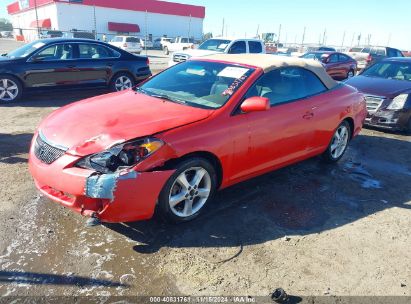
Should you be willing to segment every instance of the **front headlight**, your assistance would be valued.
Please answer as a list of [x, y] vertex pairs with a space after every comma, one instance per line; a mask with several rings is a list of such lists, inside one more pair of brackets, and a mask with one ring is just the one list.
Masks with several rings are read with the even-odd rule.
[[85, 157], [76, 163], [77, 167], [94, 170], [101, 173], [111, 173], [124, 168], [132, 167], [151, 155], [164, 145], [163, 141], [155, 138], [146, 138], [142, 139], [136, 140], [114, 146], [108, 150]]
[[394, 98], [393, 100], [387, 108], [389, 110], [399, 110], [404, 108], [405, 102], [406, 102], [408, 98], [408, 94], [401, 94]]

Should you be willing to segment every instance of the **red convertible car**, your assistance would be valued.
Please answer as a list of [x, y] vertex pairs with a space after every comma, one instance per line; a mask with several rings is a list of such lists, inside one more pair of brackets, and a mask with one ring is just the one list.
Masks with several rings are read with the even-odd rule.
[[182, 222], [195, 218], [212, 198], [215, 191], [262, 174], [320, 154], [326, 161], [335, 162], [342, 157], [350, 140], [360, 132], [367, 114], [364, 98], [355, 88], [333, 81], [318, 61], [254, 54], [240, 55], [214, 55], [181, 63], [153, 77], [135, 89], [92, 98], [63, 107], [49, 115], [37, 128], [31, 145], [29, 167], [38, 189], [50, 199], [77, 212], [104, 222], [123, 222], [150, 219], [156, 210], [169, 221]]

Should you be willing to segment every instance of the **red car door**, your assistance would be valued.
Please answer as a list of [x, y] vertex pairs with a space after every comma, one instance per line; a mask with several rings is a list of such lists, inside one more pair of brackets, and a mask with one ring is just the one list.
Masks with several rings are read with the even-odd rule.
[[315, 132], [315, 125], [314, 120], [317, 100], [308, 97], [313, 90], [324, 90], [324, 85], [314, 76], [322, 87], [319, 89], [315, 87], [310, 89], [309, 77], [313, 77], [305, 69], [294, 67], [289, 67], [270, 72], [261, 77], [248, 92], [246, 97], [259, 96], [270, 98], [271, 107], [268, 111], [243, 114], [239, 113], [232, 117], [231, 131], [234, 144], [234, 154], [230, 174], [233, 180], [240, 179], [247, 176], [260, 173], [276, 167], [280, 167], [298, 160], [303, 159], [307, 156], [308, 146], [312, 143]]

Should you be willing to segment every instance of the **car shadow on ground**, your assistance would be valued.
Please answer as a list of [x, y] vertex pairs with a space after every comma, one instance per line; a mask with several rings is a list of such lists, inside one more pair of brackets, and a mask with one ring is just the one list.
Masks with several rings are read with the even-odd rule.
[[51, 274], [45, 274], [30, 272], [8, 271], [0, 271], [0, 283], [30, 284], [53, 285], [75, 285], [80, 287], [93, 286], [116, 287], [127, 287], [129, 286], [118, 282], [113, 282], [108, 280], [96, 279], [78, 276], [70, 276]]
[[27, 162], [28, 158], [27, 159], [27, 154], [29, 150], [29, 146], [33, 135], [32, 133], [14, 134], [8, 134], [0, 133], [0, 163], [12, 164], [23, 163]]
[[325, 232], [356, 221], [388, 208], [398, 207], [411, 210], [411, 160], [408, 155], [411, 150], [411, 142], [383, 137], [362, 135], [356, 138], [340, 163], [333, 165], [323, 163], [319, 157], [264, 175], [223, 190], [219, 192], [203, 214], [192, 222], [178, 225], [166, 224], [156, 219], [148, 221], [122, 224], [106, 224], [107, 227], [138, 243], [133, 249], [140, 253], [155, 253], [163, 247], [179, 248], [196, 247], [210, 248], [223, 247], [235, 247], [231, 255], [217, 262], [222, 262], [232, 259], [241, 254], [244, 246], [262, 243], [284, 237], [305, 235]]
[[58, 90], [44, 91], [38, 91], [28, 92], [23, 95], [21, 99], [15, 102], [11, 103], [0, 104], [0, 107], [60, 107], [76, 101], [82, 100], [88, 98], [105, 94], [110, 93], [109, 89], [103, 88], [79, 88], [74, 89], [69, 89]]

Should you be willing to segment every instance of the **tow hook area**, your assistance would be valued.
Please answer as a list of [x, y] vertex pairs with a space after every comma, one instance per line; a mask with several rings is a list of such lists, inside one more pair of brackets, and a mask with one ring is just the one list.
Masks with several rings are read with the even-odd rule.
[[101, 220], [99, 219], [96, 212], [93, 212], [90, 217], [86, 222], [86, 227], [93, 227], [98, 226], [102, 224]]

